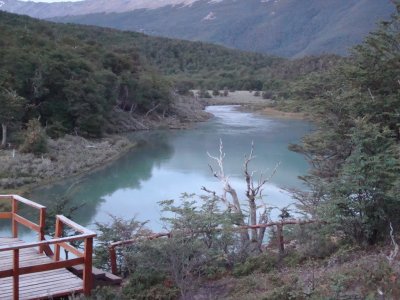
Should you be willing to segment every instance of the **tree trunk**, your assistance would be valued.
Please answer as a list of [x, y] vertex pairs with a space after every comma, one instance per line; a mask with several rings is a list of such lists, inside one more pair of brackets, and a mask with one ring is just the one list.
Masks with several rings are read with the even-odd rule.
[[[257, 223], [257, 206], [254, 198], [250, 199], [249, 199], [250, 217], [250, 224], [252, 225], [256, 225]], [[251, 238], [252, 242], [258, 242], [257, 229], [255, 228], [251, 230]]]
[[7, 139], [7, 125], [4, 123], [2, 123], [2, 139], [1, 146], [3, 149], [6, 145]]
[[283, 225], [282, 224], [278, 224], [280, 225], [277, 225], [277, 232], [279, 248], [279, 254], [282, 255], [283, 255], [285, 250], [284, 245], [283, 229]]

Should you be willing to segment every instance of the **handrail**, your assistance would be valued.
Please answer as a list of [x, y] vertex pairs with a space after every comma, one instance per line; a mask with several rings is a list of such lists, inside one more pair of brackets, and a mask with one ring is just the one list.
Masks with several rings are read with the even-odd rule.
[[50, 240], [46, 240], [39, 242], [29, 243], [25, 243], [20, 245], [0, 247], [0, 252], [6, 251], [10, 251], [18, 249], [22, 249], [31, 248], [38, 246], [49, 245], [57, 244], [65, 242], [69, 242], [79, 240], [81, 240], [85, 238], [92, 238], [96, 236], [95, 232], [94, 234], [83, 234], [74, 236], [59, 238], [52, 239]]
[[[0, 195], [0, 201], [5, 199], [11, 200], [11, 205], [12, 207], [11, 212], [4, 212], [0, 213], [0, 219], [11, 219], [12, 225], [12, 236], [17, 239], [18, 235], [18, 223], [38, 233], [38, 240], [41, 241], [45, 239], [45, 225], [46, 211], [46, 207], [18, 195]], [[33, 208], [39, 210], [39, 225], [23, 217], [18, 214], [18, 203], [22, 203]], [[42, 246], [38, 249], [41, 254], [45, 250]]]
[[[290, 219], [262, 224], [239, 226], [232, 227], [233, 232], [234, 231], [265, 228], [276, 226], [278, 230], [279, 249], [280, 253], [284, 251], [283, 231], [282, 229], [284, 225], [303, 225], [313, 223], [324, 223], [323, 221], [315, 220], [308, 220]], [[148, 240], [152, 240], [158, 238], [168, 236], [169, 239], [172, 235], [172, 232], [167, 232], [163, 233], [158, 233], [148, 236], [142, 236], [127, 240], [110, 243], [108, 247], [110, 259], [111, 271], [115, 276], [117, 273], [117, 264], [116, 247], [132, 244], [142, 239]], [[206, 232], [203, 230], [196, 231], [189, 231], [186, 233], [199, 233]], [[213, 231], [222, 231], [222, 228], [214, 228]]]
[[42, 205], [25, 198], [18, 195], [0, 195], [0, 200], [3, 199], [9, 199], [11, 198], [16, 200], [27, 205], [31, 206], [31, 207], [39, 209], [46, 208], [46, 207]]

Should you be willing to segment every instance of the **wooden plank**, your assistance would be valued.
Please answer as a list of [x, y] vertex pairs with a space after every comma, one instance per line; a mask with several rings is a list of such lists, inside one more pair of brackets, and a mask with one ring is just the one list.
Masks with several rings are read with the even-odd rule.
[[62, 215], [57, 215], [56, 218], [58, 219], [63, 223], [73, 229], [83, 234], [94, 234], [96, 233], [78, 224]]
[[[20, 300], [26, 300], [49, 299], [53, 299], [61, 296], [65, 296], [73, 294], [82, 292], [82, 288], [74, 283], [64, 285], [60, 288], [61, 287], [49, 286], [42, 286], [35, 290], [22, 290], [20, 294]], [[12, 296], [10, 294], [6, 294], [0, 299], [12, 299]]]
[[[104, 279], [106, 276], [106, 271], [104, 271], [94, 267], [92, 267], [92, 274], [95, 279]], [[80, 276], [82, 276], [84, 269], [84, 265], [78, 265], [68, 268], [73, 274]]]
[[40, 226], [25, 218], [17, 214], [14, 214], [14, 220], [28, 228], [34, 231], [39, 232], [40, 232]]
[[19, 276], [20, 272], [19, 265], [19, 249], [15, 249], [13, 252], [13, 299], [15, 300], [19, 300]]
[[33, 243], [28, 243], [21, 245], [16, 246], [12, 246], [0, 247], [0, 252], [4, 251], [8, 251], [16, 249], [19, 249], [30, 248], [45, 245], [50, 245], [59, 243], [63, 242], [67, 242], [79, 240], [82, 240], [86, 238], [92, 238], [96, 236], [95, 232], [94, 234], [85, 234], [77, 235], [69, 237], [60, 238], [49, 240]]
[[[45, 207], [40, 209], [39, 218], [39, 241], [41, 241], [45, 240], [45, 225], [46, 213], [46, 209]], [[48, 245], [42, 245], [44, 246], [40, 246], [39, 252], [42, 253], [46, 251], [48, 247]]]
[[[68, 287], [68, 290], [78, 289], [82, 289], [82, 283], [77, 280], [71, 279], [66, 279], [68, 280], [61, 281], [57, 281], [56, 283], [49, 281], [43, 282], [34, 286], [28, 286], [22, 287], [20, 292], [21, 296], [28, 294], [37, 293], [41, 293], [41, 291], [44, 291], [46, 295], [51, 296], [51, 294], [49, 295], [49, 291], [53, 289], [53, 293], [56, 293], [61, 290], [66, 290]], [[12, 296], [12, 290], [9, 288], [7, 288], [2, 290], [2, 300], [4, 298], [3, 297]]]
[[84, 261], [83, 282], [83, 287], [85, 295], [86, 296], [90, 296], [91, 291], [93, 283], [92, 274], [92, 262], [93, 242], [93, 238], [86, 238], [84, 243]]
[[65, 243], [60, 243], [59, 246], [70, 252], [79, 257], [83, 257], [83, 253], [76, 248], [69, 244]]
[[18, 195], [12, 195], [12, 197], [13, 199], [32, 207], [38, 209], [44, 208], [46, 207], [37, 203], [22, 197]]
[[[62, 236], [63, 228], [63, 224], [58, 217], [56, 218], [55, 231], [54, 238], [61, 238]], [[58, 242], [54, 247], [54, 260], [57, 261], [60, 259], [60, 246]]]
[[[23, 275], [20, 276], [20, 280], [19, 299], [44, 299], [53, 298], [64, 295], [70, 295], [76, 292], [83, 292], [83, 283], [81, 279], [64, 269], [59, 269], [57, 270], [47, 271], [43, 272]], [[0, 283], [1, 299], [13, 299], [12, 281], [10, 277], [8, 278], [0, 279]]]
[[106, 272], [105, 275], [105, 281], [107, 281], [109, 283], [117, 285], [121, 284], [122, 280], [122, 278], [110, 273]]
[[18, 209], [18, 203], [13, 197], [12, 204], [12, 236], [15, 238], [19, 237], [18, 236], [18, 224], [14, 218], [14, 217], [17, 213]]
[[10, 212], [0, 212], [0, 219], [11, 219], [12, 217], [12, 213]]
[[[50, 289], [55, 289], [59, 288], [60, 284], [64, 288], [68, 286], [76, 286], [77, 288], [81, 288], [82, 284], [82, 283], [73, 278], [71, 278], [63, 277], [62, 279], [54, 282], [55, 281], [47, 281], [37, 282], [36, 284], [32, 285], [26, 285], [21, 288], [21, 294], [24, 294], [29, 293], [33, 291], [43, 290], [47, 291]], [[4, 295], [7, 295], [7, 292], [5, 292]], [[10, 295], [13, 292], [9, 292]]]
[[[20, 267], [29, 267], [37, 265], [43, 265], [49, 263], [49, 260], [45, 257], [38, 257], [35, 259], [36, 258], [31, 258], [24, 260], [20, 261]], [[6, 271], [8, 270], [12, 270], [12, 266], [11, 266], [10, 262], [5, 262], [4, 264], [0, 266], [0, 272]]]
[[[34, 273], [37, 274], [39, 274], [39, 276], [31, 276], [28, 281], [26, 280], [20, 280], [20, 287], [24, 287], [37, 285], [43, 282], [43, 275], [38, 273]], [[62, 281], [65, 279], [66, 279], [65, 273], [64, 272], [60, 272], [58, 273], [52, 274], [51, 277], [53, 282]], [[12, 287], [12, 283], [10, 282], [6, 282], [1, 284], [1, 287], [6, 289]]]
[[84, 260], [83, 258], [74, 258], [76, 259], [72, 259], [53, 262], [45, 264], [38, 265], [25, 267], [21, 267], [20, 270], [20, 274], [27, 274], [36, 272], [40, 272], [57, 269], [62, 268], [70, 267], [76, 265], [81, 264], [85, 261]]

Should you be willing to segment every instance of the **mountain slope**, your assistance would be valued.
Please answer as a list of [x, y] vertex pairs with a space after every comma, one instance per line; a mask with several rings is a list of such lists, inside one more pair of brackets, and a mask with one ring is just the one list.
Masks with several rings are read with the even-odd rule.
[[390, 0], [250, 0], [171, 0], [145, 1], [121, 0], [108, 1], [102, 0], [87, 0], [82, 2], [49, 4], [45, 3], [22, 2], [14, 0], [2, 0], [6, 3], [2, 8], [43, 18], [55, 17], [56, 21], [95, 25], [142, 32], [153, 35], [191, 40], [212, 42], [239, 49], [291, 57], [299, 57], [312, 54], [331, 53], [343, 55], [348, 54], [348, 48], [360, 42], [367, 33], [374, 29], [377, 21], [387, 19], [395, 9]]

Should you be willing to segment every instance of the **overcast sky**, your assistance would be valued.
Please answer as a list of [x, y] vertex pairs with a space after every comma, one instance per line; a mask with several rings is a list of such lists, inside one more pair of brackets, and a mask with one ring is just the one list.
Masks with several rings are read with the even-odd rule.
[[26, 1], [41, 2], [49, 2], [47, 3], [56, 2], [68, 2], [66, 1], [70, 2], [83, 1], [81, 0], [20, 0], [22, 1]]

